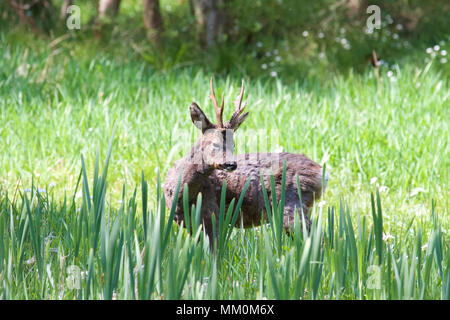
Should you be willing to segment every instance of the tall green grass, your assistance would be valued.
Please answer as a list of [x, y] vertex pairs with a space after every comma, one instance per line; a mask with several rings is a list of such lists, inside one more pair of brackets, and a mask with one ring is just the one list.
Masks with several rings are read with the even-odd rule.
[[[273, 210], [268, 212], [270, 224], [257, 229], [246, 230], [242, 228], [233, 229], [232, 225], [240, 225], [236, 218], [243, 197], [225, 213], [225, 183], [222, 192], [217, 240], [212, 251], [199, 222], [200, 194], [196, 206], [189, 208], [185, 197], [185, 214], [191, 210], [190, 228], [179, 228], [173, 224], [175, 205], [166, 210], [158, 179], [155, 189], [150, 195], [147, 182], [142, 175], [142, 220], [138, 212], [139, 202], [135, 191], [127, 200], [124, 184], [122, 204], [117, 208], [107, 201], [107, 177], [112, 145], [112, 138], [101, 174], [98, 153], [95, 160], [93, 177], [89, 180], [83, 156], [79, 182], [83, 195], [81, 203], [77, 203], [74, 196], [59, 202], [51, 198], [48, 193], [33, 186], [29, 192], [20, 192], [12, 196], [6, 192], [0, 194], [0, 297], [6, 299], [263, 299], [448, 299], [450, 290], [449, 251], [444, 239], [439, 219], [433, 207], [430, 218], [433, 227], [423, 234], [423, 225], [411, 223], [408, 228], [415, 236], [395, 236], [391, 243], [383, 239], [383, 212], [379, 193], [371, 194], [372, 222], [360, 216], [354, 221], [347, 206], [342, 201], [338, 208], [321, 206], [313, 211], [311, 228], [307, 230], [297, 214], [292, 232], [289, 237], [281, 231], [284, 188], [282, 188], [280, 201], [274, 200]], [[156, 194], [157, 202], [154, 207], [149, 205], [147, 196]]]
[[[381, 72], [381, 80], [378, 84], [371, 69], [362, 74], [351, 72], [346, 76], [330, 76], [328, 81], [287, 82], [282, 79], [245, 79], [249, 118], [235, 135], [238, 152], [257, 152], [258, 142], [248, 137], [277, 133], [270, 149], [301, 153], [326, 166], [331, 178], [322, 202], [313, 210], [311, 232], [306, 231], [298, 220], [291, 238], [282, 233], [278, 212], [282, 204], [275, 203], [272, 223], [264, 227], [246, 230], [227, 228], [235, 216], [220, 211], [216, 218], [224, 222], [219, 227], [216, 254], [212, 255], [198, 222], [199, 207], [204, 199], [199, 198], [195, 208], [189, 208], [191, 234], [173, 224], [173, 211], [162, 202], [162, 181], [173, 162], [187, 153], [198, 134], [189, 118], [188, 105], [196, 100], [207, 114], [212, 114], [207, 96], [209, 75], [196, 67], [155, 72], [146, 63], [79, 51], [66, 45], [40, 46], [10, 45], [2, 38], [0, 66], [0, 262], [0, 295], [5, 298], [239, 298], [415, 298], [448, 298], [449, 175], [448, 80], [436, 61], [421, 65], [403, 64], [395, 67], [393, 78]], [[225, 101], [231, 101], [236, 95], [243, 75], [237, 72], [225, 76], [216, 74], [217, 90], [225, 93]], [[110, 143], [115, 146], [111, 160], [100, 169], [99, 158], [107, 159]], [[73, 284], [77, 270], [81, 270], [81, 290], [69, 289]], [[107, 144], [115, 122], [116, 134]], [[235, 199], [233, 212], [239, 205], [239, 199]], [[80, 160], [80, 154], [89, 155], [86, 160]]]
[[[101, 155], [105, 155], [107, 138], [115, 121], [118, 132], [114, 140], [117, 145], [115, 162], [110, 169], [111, 190], [117, 202], [121, 198], [123, 184], [139, 185], [143, 169], [145, 176], [155, 179], [157, 167], [163, 179], [171, 164], [188, 152], [197, 134], [189, 118], [188, 107], [193, 99], [210, 115], [212, 110], [207, 97], [209, 75], [200, 70], [191, 69], [155, 73], [145, 63], [125, 62], [102, 56], [78, 56], [66, 51], [30, 50], [15, 46], [2, 46], [0, 65], [0, 142], [3, 152], [0, 156], [0, 183], [12, 193], [16, 188], [27, 189], [33, 177], [38, 188], [51, 184], [55, 197], [63, 198], [64, 192], [73, 192], [78, 178], [79, 154], [95, 154], [97, 140], [100, 144]], [[237, 147], [244, 140], [246, 149], [241, 148], [236, 152], [257, 152], [257, 142], [249, 139], [256, 132], [277, 133], [270, 150], [280, 149], [297, 153], [304, 153], [319, 163], [326, 163], [332, 177], [325, 200], [337, 204], [341, 196], [355, 199], [349, 203], [370, 209], [370, 199], [364, 195], [374, 191], [378, 183], [385, 200], [385, 223], [396, 230], [414, 216], [423, 217], [430, 211], [431, 199], [436, 200], [436, 208], [447, 214], [450, 163], [448, 137], [448, 80], [431, 64], [420, 66], [400, 66], [395, 81], [382, 74], [382, 81], [378, 86], [372, 72], [332, 77], [326, 84], [314, 81], [285, 83], [282, 79], [271, 80], [246, 79], [246, 94], [250, 116], [236, 134]], [[230, 101], [236, 96], [242, 74], [232, 74], [227, 77], [217, 77], [217, 90], [225, 92], [225, 100]], [[148, 198], [154, 206], [156, 199]]]

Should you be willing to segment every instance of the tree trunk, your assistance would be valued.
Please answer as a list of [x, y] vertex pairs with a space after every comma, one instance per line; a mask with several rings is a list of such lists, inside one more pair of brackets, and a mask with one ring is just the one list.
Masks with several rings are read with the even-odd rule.
[[73, 0], [64, 0], [64, 1], [61, 7], [61, 16], [60, 14], [61, 20], [66, 20], [68, 16], [67, 10], [69, 6], [71, 6], [73, 4]]
[[156, 46], [160, 46], [160, 40], [161, 34], [163, 27], [161, 12], [160, 11], [159, 0], [143, 0], [144, 10], [144, 22], [147, 29], [147, 34], [150, 39], [155, 42]]
[[368, 6], [367, 0], [346, 0], [348, 1], [344, 4], [344, 8], [348, 9], [346, 14], [349, 19], [355, 19], [359, 17], [365, 17], [366, 15], [366, 10]]
[[22, 1], [14, 0], [10, 0], [6, 3], [8, 3], [12, 10], [18, 15], [20, 20], [25, 24], [31, 27], [34, 32], [42, 34], [43, 33], [49, 33], [53, 25], [52, 14], [52, 5], [51, 0], [26, 0]]
[[220, 35], [224, 33], [226, 18], [226, 14], [224, 6], [225, 0], [192, 0], [193, 4], [194, 11], [197, 22], [200, 29], [200, 38], [202, 43], [208, 47], [212, 47], [216, 44], [219, 39]]
[[107, 17], [112, 18], [113, 18], [117, 15], [120, 6], [121, 0], [101, 0], [99, 1], [98, 12], [98, 16], [99, 20], [102, 20]]

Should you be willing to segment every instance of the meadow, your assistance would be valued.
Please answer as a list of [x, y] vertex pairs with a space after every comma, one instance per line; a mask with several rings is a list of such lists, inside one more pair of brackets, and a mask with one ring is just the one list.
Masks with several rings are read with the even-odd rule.
[[[236, 143], [244, 141], [241, 151], [257, 151], [258, 143], [249, 135], [274, 136], [270, 149], [305, 154], [325, 167], [331, 176], [322, 200], [313, 209], [313, 227], [309, 233], [297, 220], [295, 233], [290, 238], [281, 232], [276, 211], [271, 225], [252, 229], [229, 228], [224, 217], [217, 251], [213, 254], [196, 220], [197, 207], [190, 212], [196, 231], [191, 235], [172, 222], [172, 208], [166, 208], [162, 197], [161, 186], [168, 168], [188, 151], [198, 135], [190, 120], [188, 106], [194, 100], [211, 116], [213, 109], [207, 97], [210, 73], [195, 67], [154, 70], [144, 61], [121, 60], [105, 54], [75, 52], [57, 43], [41, 49], [19, 45], [6, 45], [3, 40], [0, 54], [0, 294], [4, 299], [448, 299], [450, 290], [449, 214], [449, 81], [437, 60], [421, 64], [404, 62], [389, 72], [382, 71], [378, 82], [372, 69], [340, 75], [334, 73], [325, 81], [283, 81], [281, 77], [262, 78], [245, 76], [237, 72], [215, 75], [217, 90], [225, 93], [225, 101], [230, 101], [237, 95], [241, 79], [245, 80], [249, 117], [236, 135]], [[224, 112], [229, 115], [232, 109], [229, 103]]]

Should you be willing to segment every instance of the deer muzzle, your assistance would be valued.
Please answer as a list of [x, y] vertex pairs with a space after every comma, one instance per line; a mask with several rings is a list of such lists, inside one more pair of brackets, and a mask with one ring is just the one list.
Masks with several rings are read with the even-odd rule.
[[216, 169], [230, 171], [234, 171], [237, 167], [237, 163], [233, 161], [233, 162], [218, 163], [214, 163], [214, 168]]

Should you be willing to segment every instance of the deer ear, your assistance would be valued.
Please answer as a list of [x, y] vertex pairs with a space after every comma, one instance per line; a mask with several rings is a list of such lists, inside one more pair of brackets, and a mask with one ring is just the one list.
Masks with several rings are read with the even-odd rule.
[[190, 107], [190, 112], [192, 121], [196, 127], [200, 129], [203, 133], [204, 132], [209, 129], [214, 128], [215, 126], [207, 117], [200, 108], [195, 102], [193, 102]]

